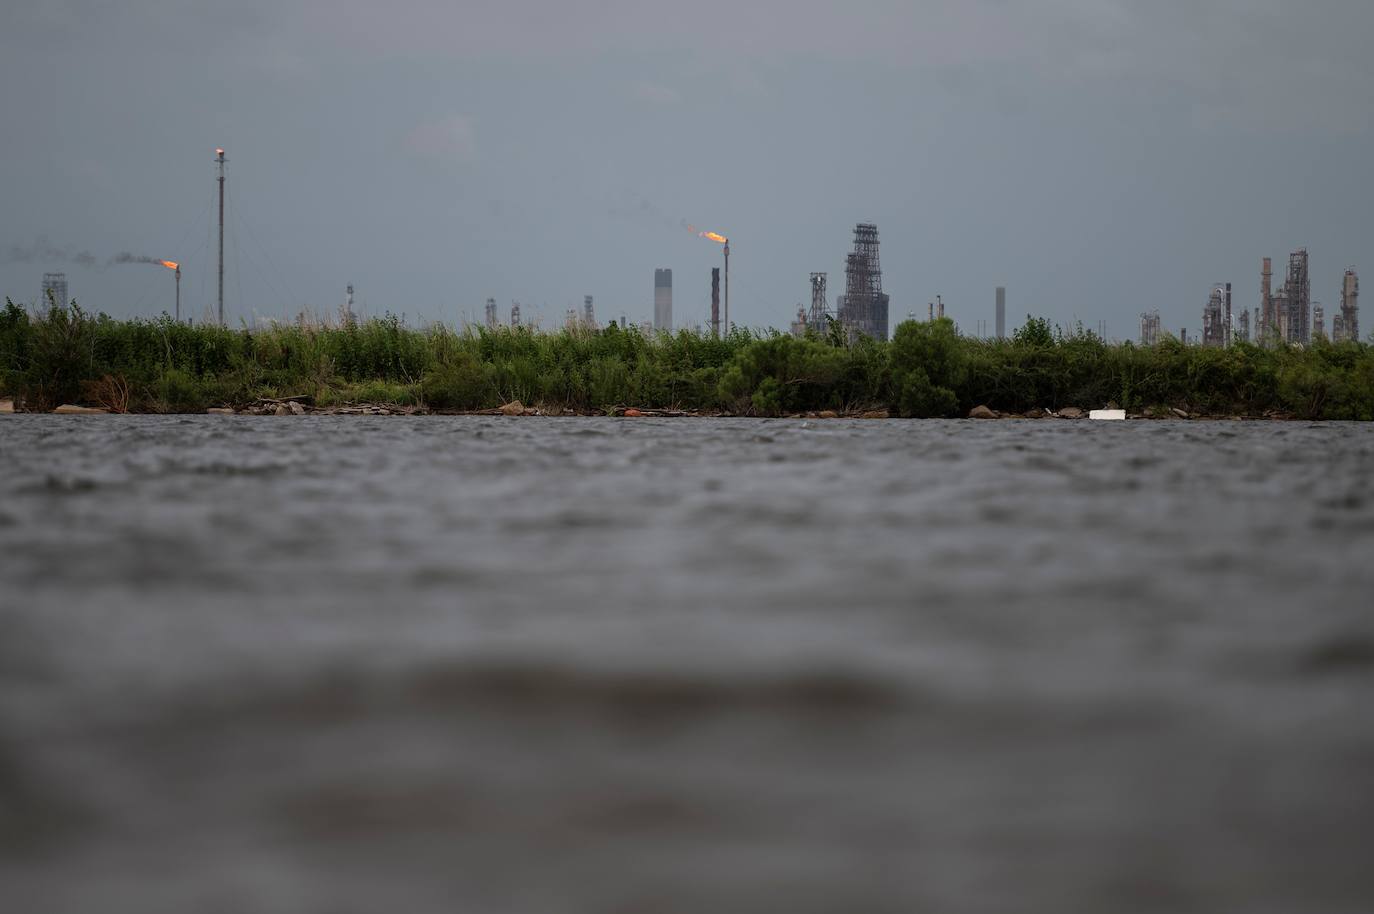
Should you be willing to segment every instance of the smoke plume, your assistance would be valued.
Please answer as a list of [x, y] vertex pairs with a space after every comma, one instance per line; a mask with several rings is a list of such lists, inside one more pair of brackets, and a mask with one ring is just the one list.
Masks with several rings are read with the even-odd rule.
[[93, 268], [98, 265], [97, 257], [86, 251], [75, 251], [69, 247], [56, 245], [43, 236], [38, 236], [31, 245], [12, 244], [0, 253], [0, 263], [66, 263]]

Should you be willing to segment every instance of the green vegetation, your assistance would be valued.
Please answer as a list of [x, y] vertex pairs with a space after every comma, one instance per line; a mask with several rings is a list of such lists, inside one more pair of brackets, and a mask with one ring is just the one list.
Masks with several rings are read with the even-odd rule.
[[1090, 408], [1112, 401], [1129, 410], [1176, 407], [1204, 413], [1258, 415], [1273, 411], [1309, 418], [1374, 420], [1374, 346], [1361, 342], [1266, 349], [1244, 344], [1212, 350], [1168, 340], [1153, 347], [1106, 343], [1080, 327], [1068, 335], [1033, 317], [1005, 342], [961, 338], [949, 320], [901, 323], [891, 342], [846, 342], [839, 328], [802, 338], [737, 330], [721, 341], [687, 332], [646, 336], [631, 327], [539, 333], [526, 329], [476, 330], [461, 334], [440, 326], [411, 329], [392, 316], [339, 326], [287, 325], [236, 329], [179, 324], [168, 318], [124, 321], [87, 314], [74, 304], [33, 314], [9, 302], [0, 315], [0, 395], [14, 396], [28, 409], [43, 410], [61, 403], [84, 403], [129, 411], [190, 412], [214, 405], [242, 405], [263, 397], [310, 396], [319, 407], [365, 402], [457, 410], [486, 409], [516, 399], [558, 410], [596, 412], [626, 405], [776, 416], [808, 411], [887, 409], [901, 416], [959, 416], [978, 403], [1006, 413], [1074, 405]]

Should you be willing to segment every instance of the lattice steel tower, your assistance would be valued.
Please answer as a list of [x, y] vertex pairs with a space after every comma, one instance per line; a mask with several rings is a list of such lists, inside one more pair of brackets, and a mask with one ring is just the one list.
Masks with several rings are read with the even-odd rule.
[[828, 274], [824, 272], [810, 274], [812, 292], [810, 309], [806, 319], [807, 326], [822, 333], [826, 332], [828, 312], [828, 295], [827, 288]]
[[1309, 259], [1307, 250], [1303, 247], [1290, 255], [1287, 279], [1285, 285], [1287, 317], [1287, 342], [1309, 344], [1311, 337], [1311, 298], [1309, 272]]
[[54, 306], [65, 309], [69, 303], [68, 284], [65, 273], [44, 273], [42, 283], [42, 304], [44, 308]]
[[851, 336], [861, 334], [882, 340], [888, 339], [889, 296], [883, 294], [878, 232], [875, 224], [858, 223], [854, 231], [854, 249], [846, 258], [846, 292], [840, 303], [838, 319], [849, 329]]

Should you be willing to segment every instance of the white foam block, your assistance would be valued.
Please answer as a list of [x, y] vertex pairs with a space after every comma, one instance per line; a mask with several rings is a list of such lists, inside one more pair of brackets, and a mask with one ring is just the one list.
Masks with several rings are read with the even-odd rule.
[[1126, 411], [1118, 409], [1116, 410], [1103, 409], [1090, 411], [1089, 418], [1095, 420], [1122, 421], [1126, 419]]

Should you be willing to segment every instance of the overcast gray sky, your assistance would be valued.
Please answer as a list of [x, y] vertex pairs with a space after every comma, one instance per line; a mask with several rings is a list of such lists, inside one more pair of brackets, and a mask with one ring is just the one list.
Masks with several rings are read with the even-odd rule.
[[1334, 311], [1343, 269], [1354, 264], [1374, 275], [1374, 53], [1374, 4], [1366, 0], [739, 0], [563, 2], [544, 0], [334, 0], [105, 2], [6, 0], [0, 21], [0, 294], [35, 301], [43, 272], [62, 269], [83, 305], [120, 316], [172, 309], [171, 275], [147, 264], [102, 265], [120, 251], [184, 261], [183, 308], [198, 315], [214, 301], [213, 147], [229, 150], [228, 315], [231, 320], [337, 308], [350, 281], [369, 311], [454, 321], [495, 296], [504, 316], [513, 298], [548, 325], [591, 293], [601, 317], [651, 317], [654, 267], [674, 268], [676, 321], [704, 320], [719, 247], [686, 232], [682, 220], [732, 237], [732, 315], [740, 324], [786, 326], [814, 271], [827, 271], [837, 294], [855, 221], [877, 222], [894, 320], [939, 294], [967, 333], [992, 315], [993, 287], [1005, 283], [1015, 324], [1028, 312], [1135, 336], [1139, 311], [1159, 307], [1168, 329], [1197, 328], [1211, 282], [1232, 280], [1238, 304], [1257, 304], [1259, 258], [1310, 248], [1314, 297]]

